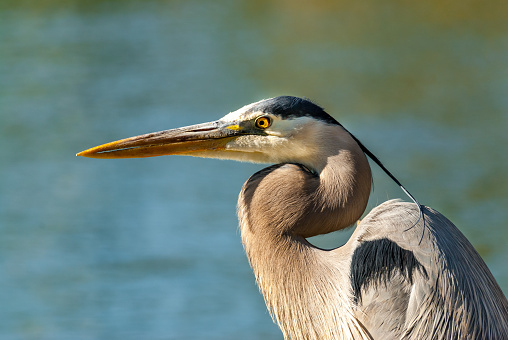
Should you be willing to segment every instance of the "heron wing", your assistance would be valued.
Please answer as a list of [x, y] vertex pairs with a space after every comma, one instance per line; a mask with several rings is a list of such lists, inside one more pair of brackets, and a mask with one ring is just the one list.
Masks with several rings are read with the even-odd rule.
[[351, 257], [350, 278], [357, 317], [365, 326], [374, 338], [394, 338], [411, 339], [434, 338], [453, 338], [496, 339], [508, 335], [508, 302], [486, 265], [474, 248], [454, 225], [440, 213], [430, 208], [424, 207], [425, 222], [418, 220], [419, 212], [415, 204], [398, 201], [388, 201], [372, 210], [361, 222], [350, 241], [354, 250]]

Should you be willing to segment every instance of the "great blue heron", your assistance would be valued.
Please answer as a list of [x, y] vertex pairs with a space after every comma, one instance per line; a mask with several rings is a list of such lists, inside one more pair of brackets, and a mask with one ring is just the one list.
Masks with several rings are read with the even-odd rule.
[[128, 138], [89, 149], [77, 155], [98, 158], [124, 158], [169, 155], [183, 155], [275, 164], [252, 175], [243, 186], [238, 203], [242, 242], [269, 311], [287, 339], [508, 339], [508, 302], [483, 260], [464, 236], [450, 221], [437, 211], [417, 204], [393, 200], [380, 204], [362, 219], [347, 244], [332, 250], [319, 249], [308, 242], [305, 238], [346, 228], [356, 222], [365, 210], [371, 189], [371, 172], [365, 153], [382, 165], [358, 140], [320, 107], [309, 101], [295, 97], [283, 96], [257, 102], [230, 113], [217, 121]]

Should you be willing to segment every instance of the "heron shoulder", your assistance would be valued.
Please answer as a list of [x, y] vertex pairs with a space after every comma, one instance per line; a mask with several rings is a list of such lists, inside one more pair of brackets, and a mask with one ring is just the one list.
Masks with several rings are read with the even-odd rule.
[[[474, 338], [501, 338], [508, 333], [508, 303], [492, 275], [478, 253], [461, 232], [448, 219], [438, 212], [428, 207], [424, 208], [425, 225], [420, 221], [415, 224], [418, 219], [418, 207], [414, 204], [397, 201], [388, 201], [376, 208], [364, 218], [350, 240], [351, 251], [350, 274], [353, 295], [359, 311], [359, 319], [368, 324], [369, 329], [378, 329], [378, 334], [388, 331], [389, 324], [386, 320], [397, 319], [397, 325], [404, 325], [399, 334], [415, 339], [425, 337], [430, 329], [439, 329], [442, 334], [435, 334], [439, 338], [462, 338], [465, 333]], [[362, 315], [375, 315], [368, 320], [362, 320]], [[404, 313], [400, 313], [399, 306], [408, 306]]]

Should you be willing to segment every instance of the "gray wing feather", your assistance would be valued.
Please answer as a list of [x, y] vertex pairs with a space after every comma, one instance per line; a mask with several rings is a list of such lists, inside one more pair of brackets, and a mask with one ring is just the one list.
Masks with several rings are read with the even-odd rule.
[[393, 338], [412, 339], [508, 339], [508, 302], [483, 260], [466, 238], [448, 219], [435, 210], [424, 207], [425, 227], [421, 221], [414, 225], [418, 218], [418, 210], [415, 204], [396, 201], [388, 201], [372, 210], [359, 225], [353, 236], [355, 244], [351, 262], [351, 281], [358, 319], [364, 324], [374, 338], [387, 339]]

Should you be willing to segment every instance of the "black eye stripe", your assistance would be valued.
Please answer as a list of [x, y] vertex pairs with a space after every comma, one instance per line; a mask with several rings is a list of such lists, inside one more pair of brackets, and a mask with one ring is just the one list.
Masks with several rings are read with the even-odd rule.
[[331, 124], [339, 124], [336, 120], [325, 112], [321, 107], [308, 100], [290, 96], [282, 96], [264, 100], [257, 103], [250, 107], [247, 112], [251, 113], [258, 112], [262, 112], [275, 115], [283, 120], [302, 117], [309, 117]]

